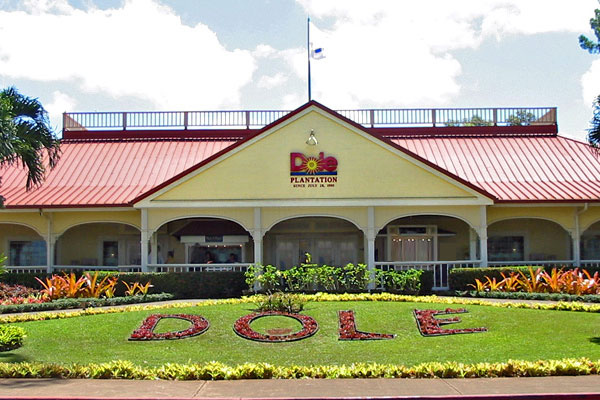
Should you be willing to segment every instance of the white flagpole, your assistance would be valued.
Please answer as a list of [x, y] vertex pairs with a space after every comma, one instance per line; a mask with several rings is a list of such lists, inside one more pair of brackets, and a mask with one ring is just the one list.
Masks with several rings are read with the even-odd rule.
[[308, 70], [308, 101], [310, 102], [312, 97], [311, 94], [311, 67], [310, 60], [311, 56], [310, 51], [311, 53], [310, 44], [310, 17], [308, 17], [307, 20], [307, 48]]

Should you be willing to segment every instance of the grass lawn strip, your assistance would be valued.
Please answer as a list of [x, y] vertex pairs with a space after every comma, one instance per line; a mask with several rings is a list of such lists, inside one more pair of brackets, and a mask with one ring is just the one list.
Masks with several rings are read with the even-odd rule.
[[[180, 364], [205, 364], [217, 361], [226, 365], [235, 366], [247, 363], [306, 368], [316, 365], [341, 367], [350, 364], [405, 365], [412, 366], [435, 361], [442, 363], [461, 363], [467, 365], [486, 363], [506, 363], [510, 358], [530, 362], [568, 358], [600, 360], [600, 333], [597, 314], [586, 312], [556, 312], [552, 310], [541, 310], [470, 305], [466, 314], [461, 314], [461, 323], [451, 325], [457, 328], [487, 327], [489, 331], [484, 333], [433, 337], [421, 337], [412, 313], [414, 309], [446, 309], [448, 303], [369, 302], [365, 301], [347, 302], [324, 301], [308, 303], [303, 314], [311, 316], [319, 323], [320, 328], [316, 335], [301, 341], [286, 343], [262, 343], [249, 341], [235, 335], [231, 327], [237, 319], [252, 312], [253, 303], [203, 305], [172, 309], [169, 313], [200, 314], [210, 322], [211, 328], [201, 335], [183, 340], [128, 342], [127, 338], [153, 310], [141, 310], [124, 313], [91, 315], [47, 321], [34, 321], [15, 325], [26, 328], [28, 335], [22, 348], [3, 354], [1, 360], [12, 363], [25, 362], [57, 363], [62, 365], [79, 364], [102, 364], [117, 360], [125, 360], [141, 367], [159, 367], [167, 363]], [[397, 335], [396, 339], [381, 341], [338, 341], [338, 311], [349, 308], [355, 311], [357, 327], [366, 332], [384, 332]]]

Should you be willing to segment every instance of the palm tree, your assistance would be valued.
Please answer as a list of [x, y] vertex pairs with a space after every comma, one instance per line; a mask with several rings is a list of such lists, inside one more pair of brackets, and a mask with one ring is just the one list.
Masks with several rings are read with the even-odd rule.
[[[600, 53], [600, 9], [596, 9], [595, 12], [594, 17], [590, 19], [590, 26], [594, 33], [597, 39], [597, 41], [590, 39], [584, 35], [579, 35], [579, 43], [581, 48], [588, 51], [591, 54], [596, 54]], [[588, 134], [587, 138], [589, 143], [594, 147], [598, 149], [600, 146], [600, 94], [594, 102], [594, 113], [593, 118], [590, 123], [592, 127], [588, 129]]]
[[[54, 168], [60, 156], [60, 141], [55, 135], [50, 125], [47, 112], [38, 100], [21, 95], [13, 86], [0, 91], [0, 167], [7, 165], [20, 164], [27, 169], [26, 189], [29, 190], [43, 182], [46, 169], [43, 156], [47, 154], [47, 167]], [[2, 206], [4, 198], [0, 195], [0, 206]]]

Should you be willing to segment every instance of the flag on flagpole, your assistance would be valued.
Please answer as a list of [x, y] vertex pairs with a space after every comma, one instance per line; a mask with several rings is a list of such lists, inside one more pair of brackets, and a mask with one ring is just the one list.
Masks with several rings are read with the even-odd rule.
[[312, 48], [310, 55], [311, 53], [311, 58], [317, 60], [325, 58], [324, 49], [323, 47], [315, 48], [312, 46], [312, 42], [311, 44], [311, 48]]

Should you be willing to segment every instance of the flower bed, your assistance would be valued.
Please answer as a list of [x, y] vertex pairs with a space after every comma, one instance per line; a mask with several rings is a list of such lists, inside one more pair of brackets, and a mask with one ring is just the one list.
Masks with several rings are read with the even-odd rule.
[[[132, 341], [180, 339], [199, 335], [205, 332], [209, 327], [209, 323], [206, 319], [199, 315], [179, 314], [172, 314], [168, 315], [160, 314], [153, 314], [146, 318], [143, 322], [141, 326], [132, 333], [129, 340]], [[181, 331], [173, 331], [162, 333], [155, 333], [154, 330], [159, 321], [165, 318], [179, 319], [188, 321], [193, 325], [189, 328]]]
[[[233, 329], [236, 334], [246, 339], [261, 342], [289, 342], [304, 339], [314, 335], [318, 330], [318, 323], [310, 316], [300, 314], [274, 311], [264, 312], [249, 314], [238, 319], [234, 324]], [[293, 318], [302, 324], [302, 329], [297, 332], [285, 335], [263, 334], [252, 329], [250, 325], [254, 320], [270, 316], [283, 316]]]
[[357, 330], [356, 327], [354, 312], [353, 310], [346, 310], [342, 311], [338, 311], [339, 327], [339, 340], [371, 340], [392, 339], [396, 336], [393, 334], [384, 334], [364, 332]]
[[448, 329], [441, 328], [442, 325], [461, 322], [460, 317], [455, 317], [440, 319], [435, 318], [436, 315], [442, 315], [462, 313], [466, 313], [468, 311], [464, 308], [456, 309], [447, 308], [444, 310], [414, 310], [413, 312], [421, 335], [426, 337], [431, 336], [436, 336], [482, 332], [486, 332], [488, 328], [482, 327], [478, 328]]

